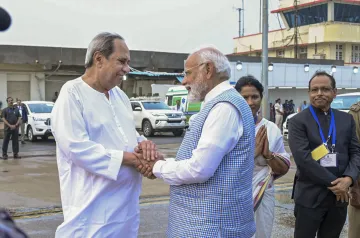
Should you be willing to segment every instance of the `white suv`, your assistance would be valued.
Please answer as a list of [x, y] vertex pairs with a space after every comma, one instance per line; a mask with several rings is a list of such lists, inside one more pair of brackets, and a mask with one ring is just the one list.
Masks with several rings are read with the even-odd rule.
[[134, 115], [135, 123], [137, 130], [142, 130], [145, 136], [148, 137], [154, 135], [155, 132], [172, 132], [176, 136], [181, 136], [186, 128], [186, 118], [184, 114], [180, 112], [173, 110], [167, 105], [163, 102], [152, 99], [138, 99], [134, 98], [136, 99], [131, 99], [131, 103]]
[[283, 136], [287, 141], [288, 139], [288, 124], [290, 119], [298, 113], [294, 113], [289, 115], [288, 115], [282, 126], [283, 126]]
[[41, 101], [24, 101], [23, 104], [24, 104], [28, 114], [28, 121], [25, 126], [25, 132], [29, 140], [29, 141], [33, 141], [37, 140], [37, 137], [41, 137], [46, 140], [50, 136], [52, 136], [50, 120], [50, 115], [53, 108], [54, 104], [53, 102]]

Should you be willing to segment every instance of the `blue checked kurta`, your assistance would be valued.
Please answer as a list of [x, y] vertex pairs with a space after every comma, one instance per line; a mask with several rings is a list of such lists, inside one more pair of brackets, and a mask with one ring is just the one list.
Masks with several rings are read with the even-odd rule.
[[[172, 238], [209, 237], [219, 237], [219, 233], [222, 238], [250, 238], [255, 232], [255, 227], [252, 196], [252, 177], [254, 166], [254, 155], [255, 129], [253, 117], [250, 108], [246, 102], [235, 89], [229, 89], [207, 103], [195, 118], [186, 134], [176, 157], [177, 161], [188, 159], [192, 157], [192, 151], [196, 148], [202, 132], [202, 127], [211, 109], [219, 102], [228, 102], [235, 106], [240, 112], [243, 122], [243, 134], [233, 150], [223, 158], [213, 177], [204, 183], [175, 186], [170, 186], [170, 194], [169, 223], [167, 232], [167, 236]], [[219, 123], [226, 123], [226, 115], [219, 115]]]

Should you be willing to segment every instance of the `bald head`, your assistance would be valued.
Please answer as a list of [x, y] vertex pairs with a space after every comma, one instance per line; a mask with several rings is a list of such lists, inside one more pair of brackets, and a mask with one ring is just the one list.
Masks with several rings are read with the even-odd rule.
[[214, 47], [210, 46], [211, 47], [204, 47], [194, 51], [195, 52], [191, 53], [187, 60], [195, 60], [199, 63], [203, 63], [208, 62], [212, 63], [214, 65], [215, 71], [220, 77], [220, 78], [224, 80], [228, 80], [231, 76], [231, 71], [230, 64], [226, 56], [220, 51]]

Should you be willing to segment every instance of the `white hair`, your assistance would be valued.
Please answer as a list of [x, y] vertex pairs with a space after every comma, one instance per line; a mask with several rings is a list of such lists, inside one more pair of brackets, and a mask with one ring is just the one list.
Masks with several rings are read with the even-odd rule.
[[112, 54], [114, 49], [113, 45], [113, 41], [116, 39], [124, 40], [124, 38], [119, 35], [115, 33], [113, 33], [103, 32], [94, 37], [93, 39], [90, 43], [87, 50], [85, 60], [85, 68], [90, 68], [93, 64], [93, 59], [94, 53], [98, 51], [99, 52], [101, 53], [107, 58]]
[[211, 62], [213, 63], [216, 70], [216, 73], [223, 73], [226, 78], [227, 76], [227, 79], [230, 79], [231, 75], [231, 66], [229, 61], [227, 57], [220, 51], [214, 46], [210, 45], [211, 46], [204, 46], [194, 51], [189, 55], [197, 54], [200, 58], [201, 62]]

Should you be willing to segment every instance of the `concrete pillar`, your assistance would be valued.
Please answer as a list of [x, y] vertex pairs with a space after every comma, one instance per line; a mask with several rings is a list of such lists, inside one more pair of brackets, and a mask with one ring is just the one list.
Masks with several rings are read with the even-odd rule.
[[350, 43], [344, 43], [343, 46], [344, 44], [343, 48], [344, 46], [343, 50], [344, 60], [345, 63], [351, 63], [352, 61], [352, 44]]
[[0, 101], [2, 101], [2, 108], [6, 107], [7, 105], [6, 99], [7, 97], [7, 74], [5, 73], [0, 73]]
[[328, 4], [328, 22], [333, 22], [335, 17], [334, 16], [335, 11], [334, 2], [332, 1], [330, 1], [326, 4]]
[[45, 84], [44, 73], [31, 73], [30, 78], [30, 90], [31, 100], [37, 101], [41, 101], [45, 100]]

